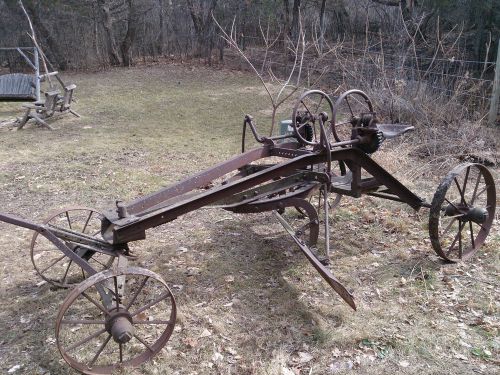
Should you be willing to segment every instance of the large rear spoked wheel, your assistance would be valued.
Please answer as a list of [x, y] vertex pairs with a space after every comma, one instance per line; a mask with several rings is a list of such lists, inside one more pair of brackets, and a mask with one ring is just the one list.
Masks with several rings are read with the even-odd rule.
[[[37, 273], [46, 281], [58, 287], [68, 288], [82, 281], [86, 276], [82, 268], [62, 253], [54, 244], [44, 237], [35, 232], [32, 238], [30, 249], [31, 259]], [[53, 213], [46, 218], [43, 223], [85, 234], [97, 238], [101, 238], [100, 232], [103, 215], [99, 212], [93, 209], [77, 206], [59, 210]], [[73, 251], [86, 260], [97, 272], [109, 268], [113, 262], [114, 257], [80, 248], [76, 245], [70, 243], [66, 243]]]
[[71, 291], [61, 306], [56, 321], [56, 338], [59, 351], [66, 362], [75, 369], [85, 374], [110, 374], [125, 367], [136, 367], [149, 360], [159, 352], [167, 343], [173, 331], [176, 318], [176, 306], [174, 297], [167, 285], [160, 276], [148, 270], [136, 267], [110, 269], [91, 276]]
[[446, 261], [453, 262], [467, 259], [474, 255], [483, 244], [491, 228], [495, 213], [496, 195], [494, 180], [488, 169], [483, 165], [472, 163], [468, 163], [457, 166], [445, 177], [437, 189], [431, 204], [429, 222], [429, 232], [432, 245], [436, 253]]

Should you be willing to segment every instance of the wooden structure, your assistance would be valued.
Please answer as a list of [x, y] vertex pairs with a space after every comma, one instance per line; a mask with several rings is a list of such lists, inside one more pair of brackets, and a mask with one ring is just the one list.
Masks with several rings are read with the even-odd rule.
[[[56, 115], [64, 114], [68, 112], [79, 118], [81, 116], [70, 108], [73, 100], [73, 95], [76, 85], [72, 84], [66, 85], [59, 76], [58, 71], [47, 72], [44, 74], [40, 74], [40, 68], [39, 59], [40, 53], [37, 47], [15, 47], [13, 48], [0, 48], [0, 51], [9, 51], [21, 56], [21, 61], [25, 61], [33, 73], [29, 74], [25, 72], [12, 72], [16, 63], [11, 56], [6, 62], [9, 69], [9, 73], [0, 75], [0, 101], [29, 101], [34, 103], [22, 105], [26, 112], [18, 123], [18, 128], [22, 129], [29, 120], [32, 119], [42, 126], [48, 129], [52, 129], [46, 120]], [[60, 90], [56, 89], [50, 80], [50, 77], [54, 77], [62, 87], [63, 95]], [[49, 80], [49, 89], [45, 93], [41, 88], [41, 83], [46, 80]]]
[[75, 83], [69, 85], [64, 87], [64, 94], [60, 96], [60, 90], [55, 90], [49, 91], [45, 93], [45, 101], [41, 102], [42, 101], [23, 105], [26, 111], [23, 117], [19, 122], [18, 129], [22, 129], [29, 120], [32, 119], [43, 127], [52, 130], [52, 127], [45, 121], [48, 119], [56, 115], [64, 114], [68, 112], [79, 118], [81, 116], [71, 109], [71, 104], [74, 90], [76, 87]]
[[58, 103], [59, 94], [60, 92], [56, 90], [45, 93], [45, 102], [35, 102], [31, 104], [26, 104], [22, 107], [26, 109], [25, 114], [21, 120], [19, 124], [18, 129], [22, 129], [29, 119], [34, 119], [37, 123], [46, 128], [52, 130], [52, 128], [45, 120], [53, 116], [56, 111], [56, 107]]
[[32, 75], [18, 72], [11, 72], [0, 76], [0, 101], [40, 101], [40, 85], [42, 78], [40, 75], [39, 56], [38, 49], [35, 47], [15, 47], [11, 48], [0, 48], [0, 51], [16, 51], [33, 71]]

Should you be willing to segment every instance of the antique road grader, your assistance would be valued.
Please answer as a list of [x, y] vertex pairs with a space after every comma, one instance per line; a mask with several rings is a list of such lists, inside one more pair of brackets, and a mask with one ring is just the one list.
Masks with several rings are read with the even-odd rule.
[[[358, 198], [364, 194], [407, 204], [415, 210], [430, 208], [429, 231], [432, 246], [439, 256], [449, 262], [464, 260], [472, 256], [484, 243], [494, 220], [496, 200], [494, 178], [485, 166], [475, 163], [462, 164], [451, 171], [439, 185], [430, 204], [412, 192], [370, 157], [384, 141], [401, 135], [413, 129], [409, 125], [379, 123], [371, 101], [363, 91], [348, 90], [333, 103], [329, 96], [318, 90], [304, 92], [294, 107], [290, 132], [278, 136], [266, 137], [259, 135], [251, 115], [244, 118], [241, 154], [175, 184], [127, 203], [118, 200], [114, 208], [101, 212], [76, 206], [50, 216], [42, 225], [7, 214], [0, 214], [1, 221], [30, 229], [35, 232], [31, 244], [31, 257], [37, 273], [46, 281], [57, 286], [72, 288], [61, 306], [56, 319], [55, 334], [58, 348], [65, 361], [76, 370], [86, 374], [107, 374], [127, 366], [137, 366], [152, 358], [165, 346], [173, 331], [176, 318], [176, 302], [170, 289], [159, 275], [145, 269], [127, 265], [134, 257], [127, 244], [146, 238], [146, 230], [171, 221], [184, 214], [206, 206], [217, 207], [236, 213], [250, 213], [273, 211], [277, 218], [315, 269], [349, 306], [356, 310], [355, 298], [329, 270], [329, 211], [343, 195]], [[248, 128], [261, 146], [245, 152], [245, 135]], [[291, 211], [297, 213], [297, 219], [292, 218]]]

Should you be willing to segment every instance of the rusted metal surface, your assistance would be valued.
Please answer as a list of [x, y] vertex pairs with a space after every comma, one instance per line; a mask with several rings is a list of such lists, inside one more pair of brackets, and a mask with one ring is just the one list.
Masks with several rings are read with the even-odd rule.
[[439, 256], [450, 262], [455, 262], [467, 259], [474, 255], [483, 244], [491, 228], [495, 213], [496, 203], [496, 195], [494, 178], [485, 166], [473, 163], [466, 163], [458, 166], [449, 172], [438, 187], [431, 204], [429, 219], [429, 234], [433, 248]]
[[[72, 242], [70, 238], [66, 242], [67, 246], [80, 257], [88, 261], [92, 260], [92, 265], [97, 272], [109, 267], [116, 255], [112, 246], [102, 241], [100, 237], [100, 224], [104, 216], [99, 212], [90, 208], [79, 206], [71, 206], [53, 212], [43, 221], [43, 225], [64, 227], [76, 233], [92, 236], [92, 239], [86, 237], [78, 237], [78, 241]], [[74, 286], [85, 278], [81, 268], [63, 254], [49, 241], [40, 238], [39, 233], [35, 231], [30, 244], [30, 254], [33, 265], [38, 275], [48, 282], [56, 286], [65, 288]], [[64, 233], [58, 232], [59, 228], [53, 228], [54, 234], [59, 234], [59, 238], [64, 239]], [[103, 254], [99, 258], [99, 264], [96, 258], [98, 253]]]
[[[85, 374], [111, 374], [127, 366], [135, 367], [147, 361], [157, 354], [168, 341], [174, 329], [176, 318], [176, 304], [172, 293], [165, 281], [158, 275], [148, 270], [136, 267], [116, 267], [96, 274], [82, 282], [71, 291], [62, 304], [56, 319], [56, 337], [58, 349], [66, 362], [79, 371]], [[109, 355], [109, 348], [117, 348], [114, 357]], [[143, 314], [155, 307], [154, 313]], [[127, 289], [122, 283], [128, 279]]]
[[[349, 90], [334, 102], [324, 93], [314, 89], [301, 95], [294, 108], [292, 118], [294, 134], [272, 137], [260, 136], [252, 116], [246, 115], [243, 123], [242, 154], [198, 173], [178, 183], [129, 202], [117, 201], [115, 206], [101, 212], [81, 207], [73, 207], [57, 212], [40, 225], [0, 212], [0, 220], [35, 231], [31, 245], [32, 262], [40, 276], [55, 285], [65, 287], [74, 285], [75, 280], [70, 272], [72, 263], [84, 280], [71, 291], [63, 303], [56, 320], [56, 335], [60, 352], [66, 362], [79, 371], [88, 374], [107, 374], [126, 366], [136, 366], [150, 359], [167, 343], [173, 331], [176, 313], [175, 300], [165, 281], [150, 271], [126, 265], [129, 258], [128, 243], [146, 238], [146, 230], [171, 221], [184, 214], [206, 206], [224, 209], [236, 213], [275, 212], [277, 218], [311, 264], [328, 284], [351, 308], [356, 309], [354, 296], [332, 273], [327, 265], [329, 260], [329, 196], [333, 198], [334, 206], [343, 194], [357, 198], [365, 194], [406, 204], [414, 209], [431, 208], [429, 231], [434, 251], [448, 262], [465, 259], [473, 255], [485, 241], [492, 223], [496, 201], [496, 193], [493, 179], [486, 167], [476, 164], [468, 164], [457, 167], [443, 180], [430, 204], [411, 191], [370, 157], [385, 141], [410, 131], [414, 127], [397, 124], [380, 124], [370, 99], [361, 90]], [[300, 224], [289, 222], [282, 212], [294, 208], [302, 215]], [[245, 152], [245, 135], [248, 127], [259, 147]], [[47, 255], [47, 248], [39, 248], [40, 237], [46, 238], [57, 254], [52, 258]], [[142, 335], [142, 329], [161, 326], [161, 334], [152, 342], [148, 332]], [[132, 344], [140, 344], [142, 351], [127, 358], [127, 349]], [[450, 241], [442, 239], [453, 225], [458, 226]], [[75, 315], [74, 310], [83, 314], [93, 309], [95, 318]], [[88, 230], [90, 223], [97, 219], [99, 226], [96, 232]], [[77, 227], [74, 219], [77, 213], [82, 216], [82, 224]], [[64, 333], [69, 328], [79, 333], [72, 336]], [[317, 241], [324, 225], [324, 241]], [[442, 228], [445, 220], [453, 222], [448, 228]], [[325, 243], [322, 252], [315, 248], [321, 242]], [[468, 230], [471, 247], [463, 234]], [[169, 316], [159, 319], [155, 317], [163, 312]], [[317, 196], [317, 208], [310, 200]], [[166, 310], [154, 310], [163, 304]]]

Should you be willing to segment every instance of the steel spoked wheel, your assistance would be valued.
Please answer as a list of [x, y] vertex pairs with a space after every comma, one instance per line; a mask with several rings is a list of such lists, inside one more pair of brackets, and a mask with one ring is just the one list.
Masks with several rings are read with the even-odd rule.
[[333, 136], [337, 142], [350, 141], [352, 134], [352, 128], [357, 124], [367, 126], [369, 121], [374, 117], [373, 107], [372, 103], [367, 94], [359, 90], [349, 90], [341, 95], [336, 101], [333, 107], [333, 111], [331, 123]]
[[436, 253], [445, 260], [452, 262], [466, 259], [474, 255], [483, 244], [490, 230], [494, 218], [496, 202], [496, 194], [494, 180], [487, 168], [479, 164], [470, 163], [457, 166], [446, 176], [437, 189], [431, 204], [429, 223], [429, 232], [432, 245]]
[[[46, 281], [56, 286], [65, 288], [70, 287], [82, 281], [86, 276], [82, 268], [66, 256], [51, 242], [44, 237], [35, 232], [32, 238], [30, 247], [31, 259], [37, 273]], [[43, 223], [85, 234], [98, 238], [101, 238], [100, 232], [103, 215], [96, 210], [84, 207], [72, 207], [60, 210], [51, 214]], [[87, 250], [67, 242], [68, 246], [89, 262], [96, 271], [100, 271], [109, 268], [113, 261], [114, 257], [100, 253]]]
[[86, 374], [108, 374], [125, 367], [135, 367], [149, 360], [161, 350], [169, 340], [174, 328], [176, 317], [176, 304], [172, 293], [161, 277], [153, 272], [137, 267], [130, 267], [122, 270], [110, 269], [91, 276], [71, 291], [61, 306], [56, 321], [56, 338], [59, 351], [66, 362], [75, 369]]
[[333, 103], [327, 94], [319, 90], [310, 90], [301, 95], [296, 104], [293, 110], [292, 119], [292, 124], [295, 134], [299, 141], [301, 143], [305, 145], [317, 145], [320, 143], [321, 135], [320, 114], [325, 113], [327, 118], [324, 125], [327, 137], [329, 137], [328, 133], [330, 128], [328, 120], [332, 118], [333, 110]]

